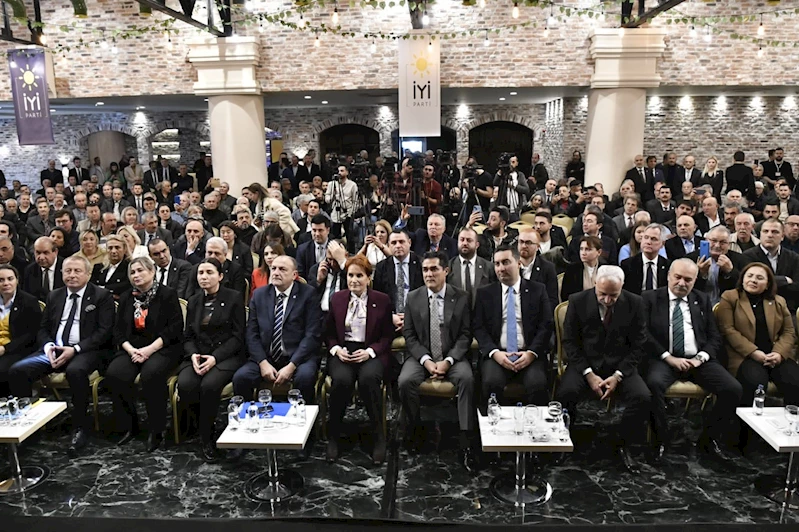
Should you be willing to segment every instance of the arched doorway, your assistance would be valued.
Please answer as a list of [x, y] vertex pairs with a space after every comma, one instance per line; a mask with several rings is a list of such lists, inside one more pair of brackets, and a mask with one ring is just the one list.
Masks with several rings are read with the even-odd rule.
[[484, 167], [487, 172], [495, 173], [497, 169], [497, 160], [501, 153], [506, 152], [514, 153], [518, 157], [519, 163], [519, 168], [526, 176], [530, 176], [531, 162], [533, 150], [534, 132], [525, 126], [511, 122], [501, 121], [494, 121], [475, 127], [469, 131], [469, 154], [477, 158], [478, 163]]
[[320, 146], [320, 153], [323, 157], [329, 153], [335, 153], [341, 156], [351, 155], [355, 156], [362, 150], [367, 150], [371, 162], [380, 152], [380, 142], [379, 133], [375, 130], [369, 127], [358, 124], [341, 124], [329, 128], [323, 131], [319, 136]]
[[[435, 151], [440, 150], [454, 153], [457, 151], [456, 132], [449, 127], [441, 126], [441, 137], [423, 137], [403, 138], [403, 141], [408, 148], [408, 143], [416, 143], [416, 146], [421, 146], [418, 150], [411, 148], [414, 151], [418, 151], [423, 152], [429, 150]], [[395, 129], [391, 135], [391, 141], [392, 149], [400, 153], [402, 152], [399, 142], [399, 130]]]
[[[190, 168], [207, 153], [211, 153], [211, 143], [206, 131], [185, 127], [178, 128], [166, 128], [158, 131], [150, 137], [151, 153], [152, 159], [165, 158], [171, 160], [172, 167], [182, 163], [188, 164]], [[147, 166], [148, 161], [139, 161], [143, 166]]]

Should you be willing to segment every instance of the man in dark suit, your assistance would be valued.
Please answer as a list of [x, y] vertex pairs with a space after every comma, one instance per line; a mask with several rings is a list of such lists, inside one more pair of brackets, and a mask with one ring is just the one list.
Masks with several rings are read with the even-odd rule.
[[[75, 177], [76, 184], [81, 184], [85, 180], [89, 180], [90, 178], [89, 170], [82, 168], [81, 158], [75, 157], [73, 161], [74, 168], [69, 170], [69, 177]], [[57, 178], [53, 183], [53, 187], [58, 182]]]
[[676, 237], [668, 239], [665, 243], [665, 247], [668, 259], [671, 261], [681, 258], [699, 249], [701, 240], [696, 234], [696, 223], [692, 217], [683, 215], [676, 219]]
[[778, 181], [781, 179], [785, 179], [791, 189], [794, 189], [796, 184], [796, 179], [794, 176], [791, 164], [783, 159], [784, 155], [784, 150], [780, 146], [774, 150], [774, 160], [767, 160], [762, 162], [763, 170], [763, 174], [774, 181]]
[[72, 393], [73, 411], [72, 415], [74, 432], [69, 450], [73, 455], [86, 445], [92, 419], [86, 412], [90, 397], [89, 375], [100, 367], [101, 362], [111, 348], [111, 339], [115, 313], [112, 295], [101, 288], [89, 284], [90, 264], [84, 257], [70, 257], [64, 260], [63, 275], [64, 287], [55, 290], [48, 295], [46, 309], [39, 329], [38, 340], [41, 350], [14, 364], [9, 371], [9, 381], [12, 393], [19, 397], [30, 397], [32, 393], [32, 383], [45, 375], [58, 371], [65, 372]]
[[411, 291], [420, 287], [424, 284], [423, 280], [421, 262], [417, 256], [410, 252], [411, 239], [406, 230], [394, 229], [389, 236], [388, 244], [392, 251], [393, 255], [376, 264], [373, 285], [374, 289], [387, 294], [391, 298], [393, 323], [397, 331], [401, 331], [403, 327], [407, 295]]
[[293, 194], [299, 193], [299, 183], [302, 181], [311, 181], [311, 178], [308, 169], [303, 166], [299, 165], [299, 159], [297, 155], [292, 155], [290, 165], [282, 171], [281, 178], [287, 178], [291, 181]]
[[465, 227], [458, 233], [458, 256], [450, 260], [447, 282], [452, 285], [462, 289], [470, 295], [473, 309], [475, 305], [477, 290], [483, 286], [487, 286], [496, 280], [493, 265], [488, 261], [477, 255], [477, 249], [479, 245], [476, 232], [471, 228]]
[[660, 463], [669, 441], [669, 432], [665, 399], [666, 390], [677, 380], [691, 380], [717, 397], [712, 412], [705, 419], [706, 424], [697, 446], [712, 457], [725, 462], [730, 459], [718, 444], [735, 416], [735, 409], [741, 402], [742, 386], [718, 360], [723, 348], [710, 300], [706, 294], [693, 290], [699, 271], [697, 265], [689, 259], [683, 258], [673, 262], [669, 270], [668, 286], [643, 293], [643, 298], [647, 332], [646, 350], [649, 355], [646, 383], [652, 394], [652, 410], [656, 440], [653, 460]]
[[148, 190], [155, 191], [158, 184], [165, 181], [170, 182], [176, 182], [178, 177], [178, 173], [176, 169], [170, 166], [168, 159], [162, 158], [158, 167], [145, 173], [144, 180], [144, 187]]
[[697, 228], [700, 234], [704, 235], [713, 228], [719, 225], [724, 225], [723, 216], [720, 215], [719, 210], [719, 206], [716, 198], [712, 196], [707, 196], [702, 201], [702, 212], [697, 214], [695, 217]]
[[[212, 237], [207, 240], [205, 247], [205, 258], [216, 258], [222, 265], [222, 272], [224, 276], [220, 285], [238, 292], [243, 296], [246, 290], [245, 277], [244, 271], [241, 265], [227, 259], [228, 245], [221, 237]], [[199, 264], [194, 266], [190, 274], [186, 290], [186, 299], [190, 299], [195, 294], [201, 290], [198, 283], [197, 274]]]
[[166, 242], [160, 239], [155, 239], [149, 243], [148, 248], [149, 253], [156, 267], [156, 282], [168, 286], [176, 291], [179, 298], [187, 299], [186, 294], [188, 282], [193, 272], [191, 264], [186, 261], [178, 259], [174, 259]]
[[623, 211], [612, 219], [616, 226], [620, 244], [621, 245], [628, 243], [629, 239], [625, 241], [622, 235], [625, 231], [629, 232], [635, 224], [635, 215], [641, 208], [641, 201], [634, 195], [629, 195], [623, 198]]
[[628, 170], [625, 175], [625, 179], [630, 179], [633, 183], [635, 188], [635, 192], [639, 195], [642, 201], [645, 202], [654, 199], [654, 184], [655, 180], [650, 169], [645, 166], [644, 156], [640, 154], [635, 156], [634, 161], [634, 167]]
[[557, 274], [554, 265], [539, 255], [539, 247], [540, 237], [535, 229], [529, 228], [521, 228], [517, 245], [521, 277], [526, 280], [541, 283], [544, 287], [550, 301], [550, 305], [553, 311], [559, 302]]
[[478, 295], [480, 302], [475, 308], [474, 331], [481, 355], [482, 397], [487, 398], [494, 394], [502, 404], [505, 386], [509, 381], [521, 379], [525, 392], [525, 404], [547, 405], [548, 399], [547, 377], [549, 342], [554, 329], [553, 312], [549, 298], [542, 284], [524, 279], [520, 275], [518, 250], [507, 247], [499, 247], [494, 254], [494, 267], [499, 282], [480, 289]]
[[106, 263], [95, 264], [91, 277], [92, 284], [103, 288], [110, 292], [116, 301], [126, 292], [132, 288], [128, 274], [128, 268], [131, 260], [127, 257], [125, 240], [120, 235], [115, 235], [108, 238], [106, 244], [106, 248], [108, 255]]
[[677, 174], [674, 184], [675, 188], [672, 190], [680, 190], [683, 182], [690, 181], [694, 188], [702, 186], [701, 171], [695, 168], [695, 158], [688, 154], [684, 159], [683, 165], [681, 169]]
[[749, 257], [730, 250], [730, 232], [725, 226], [717, 226], [706, 234], [705, 239], [709, 242], [710, 257], [701, 257], [699, 248], [685, 256], [699, 266], [699, 275], [695, 285], [696, 290], [707, 294], [713, 306], [720, 300], [720, 296], [724, 291], [735, 289], [742, 269], [750, 261]]
[[[614, 242], [618, 242], [619, 238], [619, 233], [618, 228], [612, 217], [605, 212], [606, 206], [604, 196], [597, 195], [591, 198], [590, 205], [593, 205], [599, 208], [602, 214], [601, 222], [603, 234], [611, 238]], [[581, 213], [576, 219], [571, 232], [572, 239], [583, 237], [582, 224], [584, 213]]]
[[298, 271], [299, 275], [307, 280], [307, 276], [311, 267], [325, 259], [331, 226], [331, 220], [322, 214], [318, 214], [311, 219], [311, 240], [302, 243], [297, 249], [296, 255]]
[[[273, 262], [268, 286], [255, 292], [250, 302], [250, 309], [246, 332], [246, 343], [250, 358], [233, 376], [234, 393], [251, 400], [254, 390], [263, 381], [280, 385], [291, 381], [293, 387], [300, 390], [306, 402], [311, 403], [315, 402], [314, 390], [320, 361], [321, 333], [320, 309], [313, 288], [305, 284], [294, 281], [297, 272], [295, 259], [287, 256], [278, 256]], [[305, 449], [306, 457], [311, 445], [309, 441]]]
[[671, 222], [675, 217], [675, 211], [676, 205], [672, 198], [672, 193], [670, 188], [665, 184], [660, 186], [656, 193], [658, 199], [647, 202], [646, 209], [650, 214], [653, 222], [664, 224]]
[[161, 239], [171, 246], [173, 242], [173, 236], [171, 232], [163, 228], [159, 227], [159, 218], [155, 213], [147, 212], [142, 217], [142, 223], [144, 227], [137, 232], [142, 244], [146, 246], [152, 241], [156, 239]]
[[319, 165], [313, 162], [313, 158], [310, 154], [306, 154], [303, 159], [303, 166], [307, 171], [309, 180], [311, 180], [316, 176], [321, 176], [322, 174], [321, 169]]
[[171, 247], [172, 255], [188, 262], [193, 265], [199, 264], [205, 256], [205, 244], [208, 238], [206, 234], [202, 221], [193, 219], [187, 222], [184, 229], [184, 235], [176, 240]]
[[196, 171], [196, 178], [198, 189], [197, 191], [201, 193], [208, 187], [209, 182], [214, 176], [214, 171], [212, 163], [212, 158], [210, 155], [206, 155], [203, 159], [203, 163]]
[[787, 212], [788, 216], [793, 215], [799, 215], [799, 200], [792, 196], [790, 185], [787, 182], [781, 181], [776, 187], [777, 204], [780, 209], [780, 218], [783, 223], [787, 216], [784, 216], [783, 212]]
[[642, 438], [645, 424], [649, 416], [651, 395], [637, 369], [644, 352], [646, 333], [641, 297], [623, 290], [624, 274], [618, 266], [601, 266], [598, 271], [595, 290], [582, 291], [570, 297], [564, 325], [563, 346], [569, 361], [558, 388], [556, 397], [574, 416], [577, 403], [583, 397], [589, 395], [601, 400], [619, 396], [627, 402], [616, 444], [624, 468], [631, 473], [639, 470], [626, 445]]
[[39, 198], [36, 203], [36, 209], [38, 216], [29, 216], [26, 225], [27, 234], [29, 243], [42, 236], [48, 236], [50, 231], [55, 225], [52, 219], [49, 205], [46, 198]]
[[475, 464], [470, 446], [475, 426], [474, 393], [474, 381], [472, 369], [468, 356], [471, 342], [470, 317], [470, 303], [468, 293], [446, 283], [449, 258], [442, 252], [427, 252], [422, 264], [425, 285], [408, 293], [403, 331], [408, 355], [402, 366], [398, 381], [398, 388], [409, 432], [413, 432], [411, 447], [418, 451], [424, 441], [419, 419], [419, 387], [425, 379], [452, 381], [458, 391], [458, 417], [460, 429], [459, 442], [461, 450], [460, 461], [468, 472], [474, 472]]
[[651, 224], [645, 229], [641, 243], [641, 253], [624, 260], [621, 265], [625, 275], [624, 290], [639, 295], [645, 290], [652, 290], [666, 285], [669, 260], [659, 255], [663, 244], [662, 238], [663, 228], [660, 224]]
[[795, 315], [799, 301], [799, 255], [781, 246], [784, 236], [784, 228], [782, 223], [777, 220], [771, 219], [763, 223], [760, 234], [760, 245], [748, 250], [743, 255], [752, 261], [757, 261], [771, 267], [777, 282], [778, 294], [785, 298], [791, 313]]
[[48, 161], [48, 168], [41, 171], [40, 176], [40, 181], [43, 187], [45, 179], [49, 180], [51, 186], [58, 182], [63, 182], [63, 175], [61, 170], [56, 168], [56, 161], [52, 159]]
[[684, 179], [684, 175], [685, 173], [683, 167], [677, 163], [677, 154], [672, 152], [666, 155], [662, 169], [666, 185], [670, 187], [671, 190], [676, 191], [680, 190], [680, 184]]
[[338, 291], [347, 289], [347, 276], [344, 268], [348, 257], [346, 248], [340, 240], [332, 240], [327, 247], [325, 260], [311, 266], [307, 281], [316, 291], [322, 312], [321, 317], [324, 324], [330, 309], [332, 296]]
[[23, 289], [41, 301], [46, 301], [48, 293], [64, 286], [62, 273], [63, 259], [58, 256], [58, 251], [53, 240], [49, 237], [39, 237], [33, 245], [35, 262], [27, 266], [23, 276], [24, 280]]
[[[597, 236], [602, 242], [602, 257], [607, 264], [617, 264], [618, 254], [616, 243], [612, 238], [604, 234], [602, 220], [604, 219], [603, 214], [599, 208], [593, 205], [589, 205], [583, 215], [582, 232], [584, 235]], [[569, 261], [574, 262], [579, 261], [579, 249], [580, 239], [574, 237], [568, 246], [566, 256]]]
[[734, 164], [725, 170], [725, 175], [727, 184], [726, 191], [735, 190], [739, 190], [743, 196], [749, 199], [749, 201], [754, 201], [755, 197], [754, 177], [752, 169], [744, 163], [745, 155], [743, 151], [736, 151], [733, 156]]
[[[429, 251], [441, 251], [447, 254], [450, 260], [454, 258], [458, 255], [458, 246], [455, 240], [445, 233], [446, 229], [446, 219], [439, 214], [431, 214], [427, 220], [427, 229], [417, 229], [414, 233], [410, 233], [412, 245], [411, 249], [418, 256], [423, 256]], [[401, 218], [395, 223], [395, 227], [404, 228], [406, 221]], [[405, 208], [402, 213], [406, 213]]]

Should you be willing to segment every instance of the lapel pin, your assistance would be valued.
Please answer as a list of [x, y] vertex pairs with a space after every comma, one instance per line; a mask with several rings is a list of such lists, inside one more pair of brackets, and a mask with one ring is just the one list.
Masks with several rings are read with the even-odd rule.
[[221, 302], [221, 306], [224, 307], [225, 305], [225, 303], [223, 302]]
[[376, 308], [376, 304], [373, 303], [372, 306], [374, 308]]

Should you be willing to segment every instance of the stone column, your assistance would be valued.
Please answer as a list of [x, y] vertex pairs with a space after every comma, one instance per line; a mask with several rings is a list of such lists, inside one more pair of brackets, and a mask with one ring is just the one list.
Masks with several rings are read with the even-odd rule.
[[252, 37], [231, 37], [205, 40], [189, 44], [189, 61], [197, 68], [198, 79], [194, 86], [195, 95], [208, 97], [211, 138], [211, 150], [215, 176], [229, 183], [231, 195], [239, 196], [241, 188], [255, 182], [267, 185], [264, 108], [260, 85], [256, 76], [256, 67], [259, 61], [260, 51], [258, 40]]
[[626, 171], [633, 166], [633, 159], [636, 154], [643, 153], [647, 88], [659, 86], [660, 78], [657, 69], [657, 60], [665, 49], [664, 37], [667, 31], [662, 28], [639, 28], [622, 30], [602, 28], [594, 30], [591, 36], [590, 54], [595, 65], [588, 97], [588, 110], [585, 154], [587, 183], [602, 183], [608, 196], [618, 190]]

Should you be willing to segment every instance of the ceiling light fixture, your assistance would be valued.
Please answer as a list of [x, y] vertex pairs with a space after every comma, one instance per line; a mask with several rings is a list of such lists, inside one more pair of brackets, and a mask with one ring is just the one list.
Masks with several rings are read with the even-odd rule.
[[320, 102], [324, 105], [328, 105], [326, 104], [330, 103], [326, 100], [324, 100]]
[[96, 102], [95, 104], [96, 108], [98, 106], [103, 106], [104, 104], [104, 102], [100, 101]]
[[305, 94], [304, 99], [308, 100], [312, 99], [312, 96], [308, 95], [306, 95]]
[[499, 101], [505, 101], [506, 99], [505, 97], [501, 97], [500, 96]]
[[508, 93], [512, 96], [516, 96], [518, 93], [515, 91]]

